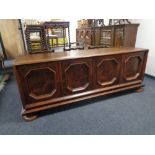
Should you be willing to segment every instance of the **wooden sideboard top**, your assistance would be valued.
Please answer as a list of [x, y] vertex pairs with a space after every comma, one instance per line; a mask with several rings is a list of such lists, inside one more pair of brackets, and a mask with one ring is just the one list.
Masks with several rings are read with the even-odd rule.
[[128, 53], [136, 52], [141, 51], [146, 51], [149, 49], [136, 48], [128, 47], [124, 47], [122, 48], [105, 48], [93, 49], [81, 50], [77, 50], [62, 52], [49, 53], [31, 54], [25, 54], [20, 56], [15, 60], [14, 64], [15, 66], [18, 65], [30, 64], [37, 63], [53, 61], [65, 60], [70, 59], [74, 59], [88, 57], [102, 56], [109, 55], [117, 54]]

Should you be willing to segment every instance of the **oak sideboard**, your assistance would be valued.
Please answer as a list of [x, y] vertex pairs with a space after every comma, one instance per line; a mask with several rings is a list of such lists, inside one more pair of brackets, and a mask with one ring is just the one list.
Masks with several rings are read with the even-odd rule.
[[14, 67], [14, 71], [16, 78], [23, 106], [22, 115], [25, 120], [32, 120], [36, 118], [41, 111], [64, 105], [69, 104], [87, 99], [110, 94], [126, 90], [133, 89], [138, 91], [142, 91], [143, 81], [148, 52], [148, 49], [134, 48], [127, 48], [105, 48], [82, 50], [77, 50], [64, 52], [60, 52], [40, 54], [28, 54], [20, 56], [15, 60]]

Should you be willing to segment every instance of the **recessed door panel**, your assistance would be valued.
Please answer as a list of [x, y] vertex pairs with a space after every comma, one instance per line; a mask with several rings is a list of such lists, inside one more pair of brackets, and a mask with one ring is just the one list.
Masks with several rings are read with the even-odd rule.
[[121, 60], [121, 56], [102, 56], [104, 57], [99, 57], [95, 59], [95, 64], [94, 68], [95, 74], [97, 76], [94, 76], [94, 80], [95, 86], [96, 88], [100, 87], [104, 87], [112, 85], [118, 84], [120, 79], [120, 72]]
[[124, 64], [123, 75], [124, 81], [131, 81], [141, 79], [142, 68], [143, 64], [144, 52], [142, 52], [140, 53], [127, 54], [125, 55]]
[[63, 62], [62, 65], [62, 69], [63, 87], [63, 92], [65, 95], [78, 93], [89, 90], [92, 86], [92, 58], [88, 59], [84, 58], [86, 59], [69, 60]]
[[26, 97], [27, 103], [34, 103], [40, 101], [46, 100], [50, 98], [55, 98], [53, 97], [61, 96], [60, 92], [59, 79], [57, 64], [55, 63], [48, 63], [44, 64], [24, 65], [19, 67], [18, 69], [21, 79], [23, 82], [23, 86], [24, 93]]

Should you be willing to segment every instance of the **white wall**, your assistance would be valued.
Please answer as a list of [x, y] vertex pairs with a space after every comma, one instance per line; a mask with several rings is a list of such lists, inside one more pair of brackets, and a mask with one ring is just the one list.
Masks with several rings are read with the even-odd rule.
[[154, 76], [155, 76], [155, 20], [145, 19], [142, 19], [138, 20], [132, 20], [132, 23], [140, 23], [140, 26], [139, 26], [137, 34], [136, 47], [147, 48], [149, 49], [148, 59], [146, 69], [146, 73], [151, 75]]

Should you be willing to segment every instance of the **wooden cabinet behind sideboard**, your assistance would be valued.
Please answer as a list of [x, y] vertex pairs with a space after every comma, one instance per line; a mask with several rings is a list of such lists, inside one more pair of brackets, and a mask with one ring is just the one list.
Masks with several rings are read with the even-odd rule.
[[77, 28], [76, 31], [76, 42], [83, 44], [86, 46], [92, 46], [90, 45], [96, 46], [103, 45], [101, 46], [108, 47], [135, 47], [137, 32], [139, 24], [124, 24], [120, 25], [116, 25], [99, 27], [91, 28], [92, 27], [82, 28]]

